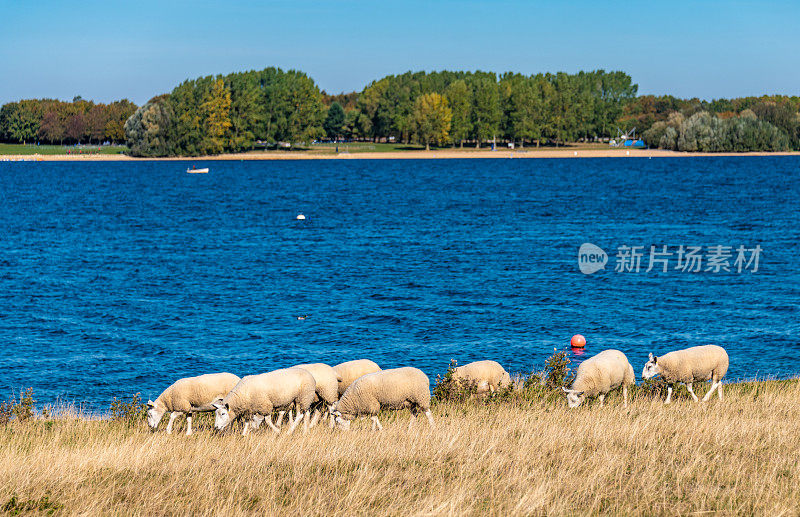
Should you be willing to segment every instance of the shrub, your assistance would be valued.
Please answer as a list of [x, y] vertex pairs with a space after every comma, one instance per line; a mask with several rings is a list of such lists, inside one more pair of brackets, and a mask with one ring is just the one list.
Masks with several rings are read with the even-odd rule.
[[453, 377], [455, 370], [458, 365], [456, 360], [452, 359], [444, 376], [437, 375], [436, 382], [432, 392], [434, 401], [441, 402], [441, 401], [460, 402], [466, 401], [477, 393], [477, 387], [475, 382], [465, 382], [458, 380]]
[[18, 515], [34, 513], [42, 513], [50, 516], [65, 506], [61, 503], [51, 500], [49, 494], [37, 499], [23, 501], [19, 500], [16, 495], [13, 495], [2, 507], [2, 511], [10, 515]]
[[9, 423], [13, 417], [20, 422], [31, 419], [35, 414], [35, 401], [33, 388], [28, 388], [20, 392], [19, 400], [12, 396], [11, 400], [0, 403], [0, 424], [4, 425]]
[[639, 396], [646, 398], [653, 398], [658, 399], [665, 398], [666, 396], [668, 384], [659, 376], [659, 377], [644, 380], [638, 385], [632, 388], [632, 395]]
[[36, 401], [33, 397], [33, 388], [28, 388], [20, 393], [20, 397], [19, 402], [15, 404], [12, 411], [18, 421], [24, 421], [33, 417], [35, 409], [34, 405]]
[[112, 420], [123, 422], [130, 425], [134, 425], [139, 422], [144, 420], [146, 417], [147, 406], [141, 401], [140, 393], [136, 393], [128, 400], [114, 398], [110, 406], [110, 411]]
[[568, 365], [571, 363], [568, 352], [564, 351], [558, 351], [554, 348], [554, 353], [545, 360], [545, 368], [544, 373], [545, 385], [551, 389], [557, 389], [562, 387], [572, 380], [571, 370]]
[[0, 424], [4, 425], [8, 423], [11, 419], [13, 415], [13, 411], [14, 405], [13, 401], [5, 401], [0, 403]]

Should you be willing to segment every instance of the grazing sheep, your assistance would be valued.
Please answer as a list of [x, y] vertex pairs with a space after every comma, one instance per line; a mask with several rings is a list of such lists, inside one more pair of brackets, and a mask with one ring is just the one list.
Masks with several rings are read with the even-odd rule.
[[367, 359], [361, 359], [345, 362], [337, 365], [333, 367], [340, 378], [338, 386], [338, 392], [340, 398], [349, 386], [357, 379], [363, 375], [380, 371], [382, 369], [374, 362]]
[[267, 424], [274, 432], [281, 432], [271, 422], [270, 416], [274, 410], [284, 410], [293, 405], [297, 408], [297, 416], [290, 426], [288, 434], [292, 433], [302, 417], [304, 421], [304, 431], [308, 430], [309, 408], [316, 396], [315, 392], [316, 386], [313, 375], [305, 369], [297, 368], [286, 368], [258, 375], [247, 376], [241, 379], [225, 397], [214, 402], [215, 414], [215, 428], [221, 431], [233, 421], [242, 417], [246, 418], [242, 435], [247, 435], [251, 421], [258, 423], [266, 417]]
[[511, 377], [506, 371], [498, 362], [490, 360], [483, 360], [474, 362], [455, 368], [452, 377], [455, 380], [470, 382], [474, 383], [477, 389], [477, 393], [494, 392], [499, 389], [511, 385]]
[[395, 410], [409, 407], [412, 411], [412, 419], [409, 428], [415, 419], [415, 413], [421, 410], [426, 416], [431, 426], [434, 425], [430, 409], [430, 387], [428, 378], [420, 369], [409, 367], [385, 370], [358, 377], [333, 406], [332, 412], [339, 427], [346, 430], [350, 427], [351, 420], [360, 415], [370, 415], [372, 422], [372, 429], [382, 430], [382, 426], [378, 420], [377, 415], [382, 408]]
[[155, 430], [164, 414], [169, 411], [171, 415], [166, 430], [167, 434], [171, 434], [175, 419], [182, 414], [186, 414], [186, 435], [192, 435], [192, 417], [195, 412], [209, 412], [215, 409], [211, 404], [220, 397], [224, 397], [240, 380], [238, 376], [228, 373], [215, 373], [179, 379], [160, 394], [156, 401], [147, 400], [147, 422], [151, 429]]
[[[316, 383], [316, 396], [315, 403], [321, 402], [325, 405], [322, 415], [323, 421], [330, 413], [330, 406], [339, 399], [338, 385], [340, 377], [332, 366], [322, 363], [314, 363], [312, 364], [303, 364], [292, 366], [295, 368], [301, 368], [310, 372], [314, 378]], [[312, 417], [310, 427], [315, 426], [319, 413], [316, 408]], [[278, 428], [283, 417], [279, 414], [279, 419]], [[333, 418], [330, 421], [330, 427], [334, 426]]]
[[713, 392], [717, 388], [719, 400], [723, 399], [722, 386], [722, 379], [725, 375], [729, 366], [729, 358], [724, 348], [716, 345], [705, 345], [670, 352], [657, 358], [650, 352], [649, 360], [644, 367], [642, 375], [643, 379], [650, 379], [660, 374], [669, 385], [665, 404], [670, 403], [674, 384], [681, 383], [685, 384], [694, 401], [698, 403], [698, 399], [693, 390], [691, 383], [712, 380], [711, 387], [701, 401], [707, 402]]
[[577, 407], [588, 397], [599, 397], [601, 408], [606, 395], [612, 390], [621, 386], [623, 391], [624, 407], [627, 407], [627, 401], [628, 395], [627, 386], [635, 383], [635, 375], [632, 367], [623, 353], [617, 350], [606, 350], [580, 364], [577, 370], [576, 377], [570, 389], [562, 388], [567, 395], [568, 407], [573, 408]]

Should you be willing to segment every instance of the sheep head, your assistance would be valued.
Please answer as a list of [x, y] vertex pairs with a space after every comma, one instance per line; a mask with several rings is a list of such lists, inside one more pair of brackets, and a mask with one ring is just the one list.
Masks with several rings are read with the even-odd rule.
[[147, 406], [147, 422], [151, 430], [155, 431], [161, 419], [166, 412], [166, 407], [162, 403], [158, 401], [154, 402], [148, 399]]
[[330, 410], [331, 418], [333, 418], [335, 423], [337, 427], [343, 430], [349, 430], [351, 422], [350, 418], [346, 418], [341, 412], [337, 410], [338, 401], [330, 405]]
[[215, 421], [214, 426], [216, 430], [221, 431], [231, 423], [236, 417], [235, 413], [231, 411], [228, 403], [223, 403], [222, 399], [218, 399], [211, 404], [215, 409]]
[[662, 373], [662, 368], [657, 362], [657, 357], [650, 353], [648, 362], [645, 365], [642, 374], [642, 378], [645, 380], [652, 378]]
[[575, 408], [579, 406], [585, 399], [585, 392], [576, 390], [569, 389], [562, 387], [562, 390], [566, 393], [567, 397], [568, 406], [571, 408]]

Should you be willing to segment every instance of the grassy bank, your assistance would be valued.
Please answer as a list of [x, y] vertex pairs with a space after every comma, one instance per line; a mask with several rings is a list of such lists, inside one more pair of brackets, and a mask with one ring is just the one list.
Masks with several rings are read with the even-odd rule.
[[368, 420], [360, 422], [348, 433], [317, 427], [305, 435], [277, 436], [262, 430], [244, 438], [235, 434], [214, 435], [209, 418], [200, 419], [200, 430], [190, 437], [149, 432], [142, 421], [90, 420], [72, 416], [11, 422], [0, 428], [0, 507], [8, 511], [31, 509], [69, 513], [175, 514], [196, 513], [240, 514], [257, 512], [347, 515], [354, 514], [486, 514], [503, 515], [612, 513], [617, 514], [683, 514], [703, 511], [730, 514], [795, 514], [800, 496], [800, 426], [800, 384], [796, 381], [767, 381], [725, 385], [725, 399], [698, 405], [681, 395], [668, 407], [650, 392], [638, 390], [627, 410], [620, 405], [620, 396], [612, 396], [603, 409], [595, 404], [570, 411], [555, 391], [517, 395], [493, 401], [440, 402], [434, 406], [435, 430], [421, 420], [409, 432], [407, 412], [383, 416], [385, 430], [380, 433], [369, 432]]
[[124, 146], [96, 146], [98, 145], [74, 146], [15, 144], [0, 143], [0, 155], [28, 156], [37, 154], [43, 155], [91, 154], [110, 155], [122, 154], [128, 149]]

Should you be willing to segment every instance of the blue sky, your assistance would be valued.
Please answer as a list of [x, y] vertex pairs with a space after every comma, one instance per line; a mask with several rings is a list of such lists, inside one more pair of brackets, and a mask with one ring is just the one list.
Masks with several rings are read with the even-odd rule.
[[359, 90], [372, 79], [409, 70], [508, 70], [526, 73], [603, 69], [627, 71], [640, 86], [640, 93], [712, 98], [776, 93], [800, 95], [800, 2], [725, 2], [709, 1], [635, 2], [427, 1], [385, 2], [345, 0], [337, 2], [271, 1], [205, 1], [73, 2], [0, 0], [0, 103], [37, 96], [70, 99], [75, 95], [103, 102], [126, 97], [138, 103], [170, 90], [185, 78], [274, 66], [304, 70], [329, 92]]

